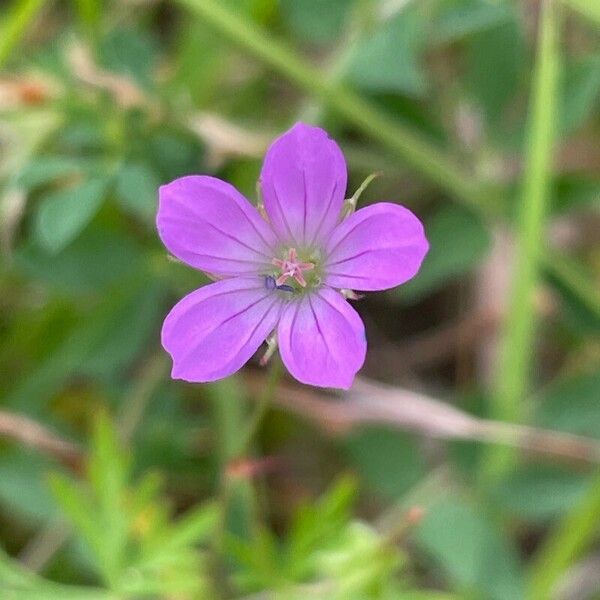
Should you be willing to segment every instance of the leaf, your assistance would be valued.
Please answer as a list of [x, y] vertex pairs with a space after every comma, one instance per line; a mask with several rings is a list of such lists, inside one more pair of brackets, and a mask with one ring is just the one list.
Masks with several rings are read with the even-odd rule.
[[559, 112], [560, 120], [559, 131], [564, 137], [578, 130], [600, 106], [600, 54], [595, 54], [565, 68], [565, 80], [562, 86], [563, 93], [562, 102]]
[[62, 585], [42, 578], [22, 567], [20, 563], [12, 559], [0, 548], [0, 588], [4, 593], [3, 598], [10, 600], [121, 600], [109, 591], [86, 587]]
[[159, 132], [149, 136], [145, 143], [145, 155], [151, 162], [155, 169], [156, 173], [160, 175], [161, 182], [168, 181], [180, 176], [199, 171], [199, 167], [202, 156], [202, 147], [197, 139], [189, 135], [183, 135], [177, 131], [171, 131], [162, 127]]
[[[105, 297], [99, 306], [84, 315], [78, 324], [69, 331], [59, 345], [21, 380], [17, 381], [14, 387], [3, 400], [7, 406], [18, 406], [20, 411], [30, 414], [40, 414], [54, 395], [59, 392], [69, 377], [82, 372], [84, 366], [94, 373], [106, 374], [102, 366], [120, 366], [131, 357], [130, 351], [136, 352], [145, 335], [156, 322], [152, 319], [148, 320], [146, 310], [160, 311], [160, 304], [152, 293], [152, 288], [139, 289], [144, 282], [135, 281], [133, 286], [124, 287]], [[143, 306], [145, 310], [139, 310], [139, 306]], [[86, 366], [86, 360], [90, 361]]]
[[134, 78], [138, 83], [147, 87], [151, 87], [153, 79], [152, 72], [157, 52], [157, 44], [149, 30], [129, 27], [129, 28], [112, 30], [103, 40], [100, 51], [102, 62], [109, 70]]
[[287, 24], [291, 33], [300, 38], [313, 42], [329, 42], [340, 36], [344, 29], [344, 25], [348, 17], [349, 12], [352, 6], [352, 0], [280, 0], [280, 9], [282, 17]]
[[[526, 63], [525, 48], [518, 15], [509, 13], [501, 23], [475, 34], [466, 41], [467, 67], [466, 82], [471, 95], [484, 110], [487, 120], [492, 124], [499, 123], [509, 100], [514, 97], [519, 85], [523, 68]], [[500, 136], [505, 137], [505, 132], [501, 131]]]
[[98, 541], [101, 552], [98, 565], [102, 571], [107, 582], [115, 582], [125, 567], [125, 554], [128, 532], [127, 516], [124, 509], [125, 493], [129, 472], [129, 462], [122, 447], [113, 424], [104, 413], [100, 413], [95, 423], [91, 453], [88, 465], [89, 478], [94, 494], [96, 502], [94, 521], [101, 529]]
[[348, 68], [348, 78], [359, 87], [374, 92], [394, 92], [411, 96], [422, 96], [426, 89], [426, 77], [420, 66], [421, 51], [425, 42], [423, 18], [416, 10], [405, 9], [393, 18], [386, 22], [370, 36], [357, 44]]
[[35, 158], [25, 165], [15, 178], [14, 185], [28, 191], [47, 184], [64, 177], [80, 174], [83, 169], [87, 164], [84, 160], [65, 156], [48, 156], [44, 157]]
[[567, 174], [560, 177], [555, 177], [554, 184], [552, 214], [561, 214], [578, 210], [582, 211], [587, 210], [593, 210], [595, 206], [600, 205], [600, 178], [596, 177], [588, 177], [575, 173], [571, 175]]
[[424, 476], [425, 468], [414, 437], [394, 430], [378, 427], [369, 427], [352, 434], [346, 441], [347, 451], [351, 459], [356, 465], [363, 479], [375, 490], [391, 498], [396, 499], [413, 486]]
[[314, 561], [314, 554], [316, 550], [328, 546], [340, 533], [351, 517], [351, 507], [357, 492], [357, 485], [354, 479], [346, 476], [339, 479], [316, 504], [301, 506], [294, 516], [289, 535], [286, 562], [289, 576], [293, 579], [301, 580], [315, 568]]
[[544, 265], [544, 274], [546, 279], [557, 293], [561, 300], [561, 318], [570, 329], [580, 336], [593, 336], [600, 331], [600, 306], [597, 289], [593, 275], [583, 263], [565, 255], [554, 253]]
[[506, 510], [521, 518], [538, 522], [545, 522], [558, 517], [580, 501], [589, 486], [585, 475], [573, 472], [567, 469], [561, 469], [540, 465], [536, 465], [522, 468], [504, 478], [494, 491], [494, 499]]
[[35, 227], [36, 236], [42, 246], [52, 253], [56, 253], [73, 241], [95, 215], [100, 207], [109, 183], [109, 179], [92, 179], [77, 186], [47, 195], [42, 199], [36, 216]]
[[190, 510], [177, 521], [172, 524], [168, 531], [154, 544], [150, 545], [145, 549], [142, 557], [138, 564], [140, 566], [156, 565], [162, 561], [168, 561], [172, 555], [202, 542], [212, 533], [219, 519], [220, 511], [218, 505], [212, 503], [199, 506]]
[[489, 2], [485, 0], [445, 0], [435, 15], [431, 26], [433, 42], [441, 44], [453, 42], [475, 33], [482, 33], [505, 22], [510, 16], [510, 11], [502, 4]]
[[143, 260], [142, 249], [135, 243], [134, 239], [103, 227], [91, 227], [86, 229], [84, 233], [56, 254], [50, 255], [33, 242], [15, 251], [14, 258], [15, 264], [27, 277], [49, 286], [60, 293], [87, 293], [105, 288], [118, 281], [133, 277], [143, 268]]
[[152, 170], [147, 166], [142, 163], [127, 163], [118, 171], [116, 179], [116, 194], [123, 208], [127, 211], [135, 215], [144, 220], [149, 221], [154, 219], [157, 209], [158, 190], [160, 182]]
[[152, 330], [156, 329], [164, 295], [162, 286], [155, 284], [150, 284], [126, 299], [106, 325], [103, 335], [99, 338], [85, 361], [81, 361], [81, 372], [96, 377], [108, 377], [116, 375], [133, 360], [149, 337]]
[[3, 453], [0, 458], [0, 502], [10, 509], [15, 518], [23, 518], [31, 522], [48, 522], [58, 517], [55, 504], [44, 483], [45, 473], [56, 466], [48, 460], [35, 453], [20, 450]]
[[80, 487], [65, 475], [54, 473], [49, 479], [50, 489], [56, 501], [66, 515], [75, 526], [93, 553], [97, 561], [101, 561], [104, 556], [102, 542], [103, 531], [102, 524], [98, 519], [91, 497], [85, 494]]
[[448, 498], [430, 507], [417, 533], [418, 542], [443, 568], [459, 589], [477, 591], [476, 598], [496, 600], [518, 600], [523, 598], [523, 585], [522, 570], [516, 550], [489, 519], [478, 509], [456, 498]]
[[575, 434], [596, 438], [600, 438], [600, 370], [557, 382], [538, 397], [535, 423], [541, 427], [560, 430]]
[[398, 289], [397, 294], [404, 302], [413, 303], [435, 291], [453, 279], [464, 275], [476, 267], [485, 257], [490, 245], [490, 236], [482, 220], [470, 211], [456, 207], [448, 207], [440, 210], [433, 218], [426, 222], [425, 231], [430, 244], [430, 249], [417, 276], [412, 280]]

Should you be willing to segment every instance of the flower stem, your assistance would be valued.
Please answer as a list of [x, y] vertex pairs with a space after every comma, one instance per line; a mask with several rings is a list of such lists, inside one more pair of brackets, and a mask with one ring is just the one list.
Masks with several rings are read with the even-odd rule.
[[265, 387], [254, 409], [247, 427], [243, 435], [238, 451], [240, 455], [247, 453], [253, 439], [257, 433], [268, 410], [272, 402], [280, 379], [283, 372], [281, 360], [276, 356], [272, 361]]

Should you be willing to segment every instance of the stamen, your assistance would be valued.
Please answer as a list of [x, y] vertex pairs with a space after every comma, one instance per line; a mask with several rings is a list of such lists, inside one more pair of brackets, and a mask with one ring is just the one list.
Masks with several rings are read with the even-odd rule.
[[296, 248], [290, 248], [283, 259], [275, 258], [272, 259], [272, 264], [280, 269], [282, 273], [276, 278], [275, 282], [278, 287], [284, 285], [288, 278], [292, 278], [302, 287], [306, 287], [307, 283], [303, 275], [303, 271], [308, 271], [314, 269], [315, 265], [309, 262], [299, 262]]

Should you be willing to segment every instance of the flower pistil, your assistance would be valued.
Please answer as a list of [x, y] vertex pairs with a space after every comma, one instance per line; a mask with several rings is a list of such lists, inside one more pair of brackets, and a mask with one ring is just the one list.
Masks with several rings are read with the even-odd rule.
[[306, 287], [307, 283], [303, 273], [315, 269], [315, 264], [311, 262], [303, 262], [298, 260], [297, 250], [294, 248], [289, 248], [283, 259], [275, 258], [272, 259], [272, 264], [280, 269], [280, 273], [276, 280], [277, 287], [283, 285], [291, 276], [302, 288]]

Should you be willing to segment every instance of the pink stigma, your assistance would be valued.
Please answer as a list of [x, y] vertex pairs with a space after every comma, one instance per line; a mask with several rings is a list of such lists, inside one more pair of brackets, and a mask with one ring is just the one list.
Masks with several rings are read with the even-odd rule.
[[302, 287], [306, 287], [306, 282], [303, 275], [303, 271], [308, 271], [314, 269], [314, 264], [306, 262], [298, 262], [297, 252], [295, 248], [289, 248], [287, 255], [284, 259], [273, 258], [271, 263], [281, 269], [281, 274], [276, 280], [277, 286], [282, 285], [291, 277]]

